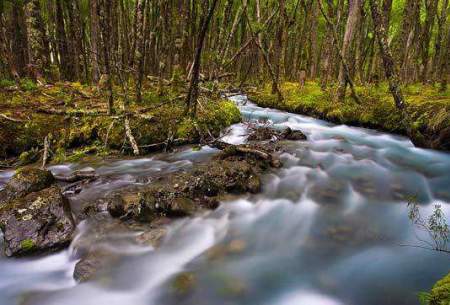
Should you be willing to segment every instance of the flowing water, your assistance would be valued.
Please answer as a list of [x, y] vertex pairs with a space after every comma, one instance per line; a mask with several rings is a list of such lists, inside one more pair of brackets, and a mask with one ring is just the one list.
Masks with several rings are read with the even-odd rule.
[[[168, 226], [168, 233], [158, 250], [133, 243], [133, 232], [110, 232], [94, 243], [117, 252], [123, 257], [96, 280], [78, 285], [72, 278], [77, 243], [96, 229], [90, 222], [81, 222], [71, 249], [36, 259], [0, 259], [0, 304], [67, 305], [161, 305], [183, 304], [190, 305], [240, 304], [283, 305], [407, 305], [418, 304], [417, 294], [430, 288], [436, 280], [448, 273], [450, 266], [450, 255], [413, 247], [420, 244], [418, 238], [426, 238], [409, 221], [405, 196], [414, 196], [421, 205], [421, 213], [425, 216], [430, 214], [435, 204], [440, 203], [450, 222], [450, 206], [444, 202], [450, 202], [450, 154], [416, 148], [405, 138], [365, 129], [333, 125], [320, 120], [270, 109], [264, 109], [247, 102], [243, 95], [232, 98], [237, 102], [245, 119], [267, 121], [280, 128], [288, 126], [303, 131], [308, 137], [308, 141], [286, 142], [282, 168], [264, 177], [264, 190], [261, 194], [223, 203], [218, 209], [195, 218], [179, 220]], [[95, 169], [102, 177], [71, 199], [75, 209], [84, 202], [125, 186], [151, 183], [151, 176], [190, 167], [194, 163], [206, 160], [217, 152], [214, 148], [205, 147], [198, 152], [190, 149], [174, 154], [158, 155], [151, 158], [56, 166], [51, 168], [54, 173], [63, 174], [88, 166]], [[237, 123], [224, 138], [234, 144], [245, 142], [246, 127]], [[12, 172], [2, 172], [0, 176], [0, 185], [9, 179]]]

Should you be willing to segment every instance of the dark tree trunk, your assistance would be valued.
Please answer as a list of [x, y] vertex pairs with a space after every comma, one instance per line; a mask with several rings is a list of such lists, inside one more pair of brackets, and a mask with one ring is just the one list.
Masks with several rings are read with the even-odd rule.
[[212, 0], [212, 4], [210, 6], [208, 0], [203, 3], [209, 6], [209, 8], [205, 15], [202, 18], [202, 22], [200, 30], [198, 36], [197, 45], [194, 58], [191, 78], [187, 96], [186, 99], [186, 113], [191, 112], [191, 115], [195, 116], [196, 112], [196, 107], [198, 96], [198, 88], [199, 78], [201, 63], [201, 59], [202, 51], [204, 46], [204, 42], [208, 28], [210, 22], [214, 13], [215, 8], [217, 4], [218, 0]]
[[28, 70], [30, 62], [29, 48], [28, 43], [28, 33], [24, 8], [24, 0], [17, 0], [13, 2], [12, 9], [12, 31], [13, 35], [12, 44], [12, 52], [14, 60], [14, 65], [15, 69], [20, 77], [24, 77], [29, 76]]
[[61, 75], [64, 80], [73, 80], [73, 67], [69, 53], [67, 41], [67, 37], [65, 27], [64, 14], [63, 12], [62, 1], [56, 0], [56, 36], [60, 61], [60, 67]]
[[98, 4], [97, 0], [90, 0], [90, 43], [91, 45], [90, 54], [92, 81], [95, 85], [100, 80], [99, 57], [100, 59], [99, 52], [99, 43], [98, 45], [99, 33], [100, 33], [99, 28]]
[[43, 17], [42, 17], [40, 1], [38, 0], [33, 0], [33, 8], [32, 12], [33, 22], [33, 26], [36, 30], [38, 39], [38, 44], [37, 49], [39, 56], [39, 65], [42, 73], [47, 79], [50, 75], [50, 66], [51, 62], [50, 55], [50, 44], [48, 36], [46, 31], [45, 24]]

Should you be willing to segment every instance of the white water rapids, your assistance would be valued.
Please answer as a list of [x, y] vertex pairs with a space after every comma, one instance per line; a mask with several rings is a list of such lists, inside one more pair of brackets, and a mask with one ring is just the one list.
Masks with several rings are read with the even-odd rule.
[[[417, 148], [406, 138], [366, 129], [335, 125], [308, 117], [255, 106], [242, 95], [232, 98], [238, 104], [245, 120], [271, 121], [278, 128], [287, 126], [304, 132], [308, 137], [307, 141], [285, 142], [286, 152], [282, 153], [283, 168], [264, 177], [264, 190], [260, 195], [246, 196], [231, 202], [223, 202], [217, 210], [195, 218], [179, 220], [169, 226], [167, 235], [158, 250], [133, 244], [126, 232], [119, 234], [112, 232], [101, 242], [124, 257], [94, 281], [78, 284], [72, 278], [75, 262], [72, 249], [35, 259], [8, 259], [0, 257], [0, 305], [11, 305], [260, 305], [418, 305], [418, 293], [429, 289], [434, 282], [450, 271], [450, 255], [403, 245], [419, 245], [417, 234], [424, 238], [409, 221], [405, 196], [415, 196], [420, 203], [421, 213], [426, 216], [432, 211], [434, 204], [440, 204], [450, 221], [450, 154]], [[201, 151], [185, 150], [179, 153], [143, 159], [102, 162], [98, 164], [73, 164], [53, 167], [51, 171], [61, 174], [87, 166], [95, 168], [102, 178], [73, 198], [74, 206], [86, 200], [101, 196], [109, 191], [132, 184], [147, 183], [146, 177], [156, 173], [171, 172], [209, 158], [217, 151], [205, 146]], [[247, 132], [244, 123], [232, 126], [224, 140], [235, 144], [245, 142]], [[174, 288], [174, 279], [182, 272], [189, 275], [189, 292], [180, 294]], [[89, 223], [83, 222], [78, 229], [78, 238], [89, 233]], [[12, 172], [2, 172], [0, 176], [0, 185], [9, 179]]]

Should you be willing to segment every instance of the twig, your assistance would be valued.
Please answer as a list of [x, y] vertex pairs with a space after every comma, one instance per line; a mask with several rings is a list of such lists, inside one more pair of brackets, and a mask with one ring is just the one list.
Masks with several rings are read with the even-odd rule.
[[17, 123], [22, 122], [24, 121], [19, 119], [13, 118], [12, 118], [4, 114], [0, 114], [0, 118], [1, 117], [9, 121], [15, 122]]
[[44, 149], [42, 161], [42, 168], [43, 170], [46, 166], [47, 160], [48, 160], [49, 150], [50, 143], [49, 139], [49, 135], [47, 135], [44, 140]]
[[139, 155], [140, 153], [139, 148], [135, 139], [132, 133], [130, 126], [129, 117], [127, 116], [125, 116], [124, 124], [125, 126], [125, 132], [128, 139], [133, 149], [133, 153], [136, 155]]

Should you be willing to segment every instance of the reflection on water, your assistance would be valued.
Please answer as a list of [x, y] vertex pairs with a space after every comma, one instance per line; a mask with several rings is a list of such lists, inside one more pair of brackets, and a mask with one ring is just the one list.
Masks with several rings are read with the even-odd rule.
[[[450, 202], [450, 154], [415, 148], [408, 139], [365, 129], [334, 125], [307, 117], [258, 107], [249, 103], [242, 97], [235, 97], [245, 119], [269, 120], [281, 128], [286, 126], [304, 131], [309, 141], [286, 143], [286, 151], [281, 155], [285, 167], [267, 177], [263, 194], [223, 203], [217, 210], [195, 218], [177, 221], [168, 228], [168, 234], [159, 249], [145, 249], [127, 243], [127, 233], [109, 233], [110, 237], [102, 242], [122, 254], [123, 258], [96, 281], [75, 285], [70, 276], [74, 264], [70, 250], [35, 260], [0, 260], [0, 291], [1, 305], [17, 304], [24, 299], [26, 304], [57, 305], [126, 305], [176, 304], [197, 305], [247, 304], [278, 305], [405, 305], [418, 304], [417, 293], [429, 289], [434, 282], [449, 271], [450, 259], [447, 255], [401, 245], [417, 243], [414, 230], [407, 217], [405, 196], [416, 195], [426, 216], [432, 211], [433, 202]], [[86, 166], [93, 166], [101, 176], [98, 182], [75, 197], [74, 203], [98, 196], [122, 186], [150, 182], [142, 178], [190, 166], [214, 154], [217, 150], [205, 148], [198, 152], [190, 149], [164, 157], [53, 167], [53, 171], [63, 175]], [[243, 143], [246, 132], [243, 124], [238, 124], [225, 136], [229, 143]], [[450, 215], [449, 204], [442, 204], [446, 215]]]

